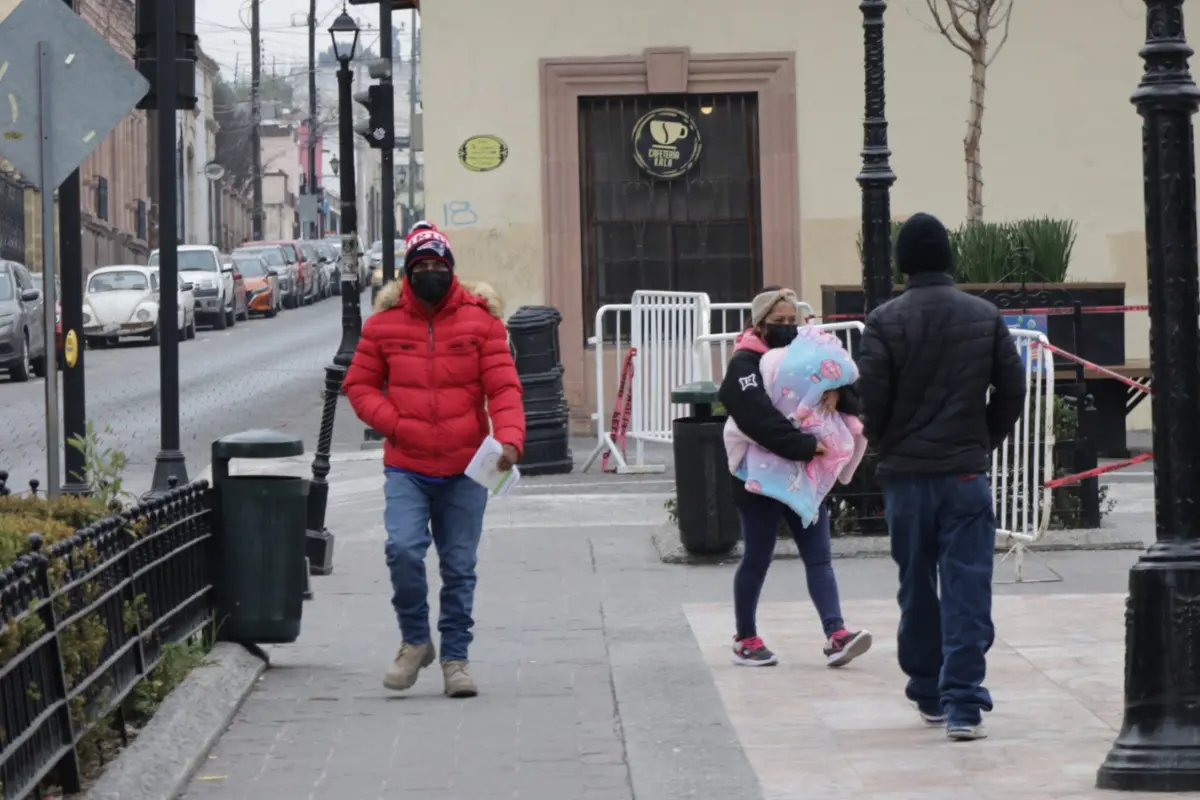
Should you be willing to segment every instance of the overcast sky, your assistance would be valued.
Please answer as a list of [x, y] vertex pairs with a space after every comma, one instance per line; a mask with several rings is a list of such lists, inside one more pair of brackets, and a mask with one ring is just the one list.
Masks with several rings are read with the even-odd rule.
[[[227, 80], [248, 79], [250, 66], [250, 0], [206, 0], [197, 4], [197, 30], [202, 50], [221, 65], [223, 75]], [[307, 18], [309, 7], [307, 0], [260, 0], [260, 10], [264, 74], [269, 74], [274, 66], [282, 74], [307, 67]], [[332, 43], [327, 29], [342, 9], [341, 0], [317, 0], [317, 51], [326, 50]], [[363, 29], [360, 48], [377, 45], [378, 37], [378, 5], [348, 6], [349, 13], [356, 18]], [[398, 29], [402, 23], [407, 27], [410, 11], [393, 13], [393, 23]]]

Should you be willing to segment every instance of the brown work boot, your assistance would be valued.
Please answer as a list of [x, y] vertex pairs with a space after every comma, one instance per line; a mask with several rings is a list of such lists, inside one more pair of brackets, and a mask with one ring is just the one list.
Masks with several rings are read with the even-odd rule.
[[444, 693], [448, 696], [454, 698], [461, 698], [474, 697], [479, 693], [476, 683], [467, 670], [467, 662], [453, 660], [442, 662], [442, 667], [444, 679]]
[[409, 689], [415, 684], [420, 670], [431, 665], [435, 657], [435, 652], [432, 643], [426, 643], [422, 645], [415, 645], [408, 643], [403, 643], [393, 663], [384, 676], [383, 685], [388, 689], [395, 691], [403, 691]]

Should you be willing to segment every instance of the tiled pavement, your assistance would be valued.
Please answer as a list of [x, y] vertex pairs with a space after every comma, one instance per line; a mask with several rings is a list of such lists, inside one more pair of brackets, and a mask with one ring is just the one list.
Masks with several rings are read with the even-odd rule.
[[996, 709], [985, 717], [990, 738], [976, 743], [949, 743], [942, 730], [925, 728], [898, 690], [905, 681], [896, 664], [895, 632], [898, 615], [893, 601], [860, 601], [853, 604], [853, 623], [876, 632], [876, 645], [868, 655], [843, 670], [829, 670], [811, 646], [812, 608], [806, 603], [772, 603], [761, 608], [760, 629], [784, 659], [776, 669], [749, 670], [732, 667], [723, 653], [730, 607], [724, 604], [689, 605], [685, 610], [709, 663], [730, 718], [770, 800], [806, 800], [818, 797], [853, 797], [875, 800], [1003, 800], [1010, 798], [1084, 798], [1113, 796], [1093, 789], [1097, 769], [1114, 738], [1121, 721], [1124, 596], [1116, 594], [997, 597], [994, 610], [998, 636], [989, 658], [989, 685]]
[[[731, 567], [672, 567], [658, 563], [648, 533], [661, 518], [663, 497], [611, 477], [546, 479], [492, 505], [483, 542], [473, 666], [483, 694], [466, 702], [443, 698], [437, 668], [426, 671], [412, 692], [393, 696], [379, 682], [398, 643], [382, 554], [379, 457], [365, 454], [336, 462], [329, 523], [339, 537], [334, 576], [316, 579], [299, 643], [271, 649], [272, 666], [190, 785], [186, 798], [466, 800], [660, 800], [724, 798], [786, 800], [846, 795], [876, 798], [1085, 798], [1112, 733], [1120, 692], [1120, 605], [1117, 597], [1048, 595], [1053, 591], [1119, 591], [1132, 553], [1049, 555], [1068, 582], [997, 589], [1038, 594], [997, 598], [1000, 638], [992, 663], [997, 704], [990, 741], [953, 747], [919, 725], [899, 695], [902, 683], [894, 663], [894, 573], [884, 560], [837, 562], [848, 616], [877, 632], [872, 656], [838, 674], [819, 667], [819, 640], [797, 563], [777, 563], [768, 581], [762, 626], [787, 661], [776, 670], [734, 671], [726, 662], [730, 611], [727, 602]], [[436, 561], [431, 557], [431, 581], [436, 594]]]

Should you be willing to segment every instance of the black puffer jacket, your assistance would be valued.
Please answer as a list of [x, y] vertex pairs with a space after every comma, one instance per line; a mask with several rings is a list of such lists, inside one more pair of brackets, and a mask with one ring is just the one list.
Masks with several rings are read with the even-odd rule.
[[990, 454], [1011, 432], [1022, 411], [1025, 389], [1024, 367], [999, 310], [989, 302], [957, 290], [950, 275], [941, 272], [913, 274], [904, 293], [868, 315], [858, 360], [860, 378], [858, 386], [862, 401], [868, 439], [878, 450], [877, 474], [881, 478], [910, 474], [982, 474], [990, 469]]

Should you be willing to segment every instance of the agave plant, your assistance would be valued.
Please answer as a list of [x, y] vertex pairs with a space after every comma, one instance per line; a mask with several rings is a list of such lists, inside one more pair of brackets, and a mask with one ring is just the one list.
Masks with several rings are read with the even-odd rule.
[[1012, 225], [1014, 241], [1020, 252], [1027, 270], [1025, 276], [1026, 282], [1041, 283], [1063, 283], [1066, 279], [1077, 235], [1076, 222], [1044, 217], [1018, 221]]

